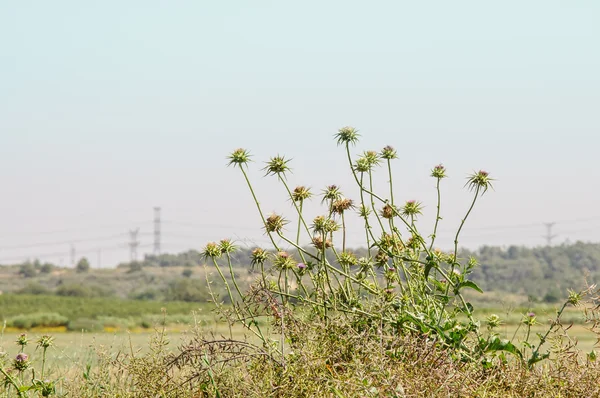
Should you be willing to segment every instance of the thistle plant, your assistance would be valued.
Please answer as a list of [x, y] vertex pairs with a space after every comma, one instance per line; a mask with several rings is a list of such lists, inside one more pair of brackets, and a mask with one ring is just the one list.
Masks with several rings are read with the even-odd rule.
[[37, 396], [48, 397], [56, 394], [55, 381], [45, 379], [47, 350], [54, 345], [54, 338], [48, 335], [41, 336], [37, 341], [37, 349], [42, 349], [42, 361], [39, 373], [41, 378], [36, 378], [36, 370], [29, 355], [24, 352], [29, 343], [28, 337], [26, 333], [20, 334], [15, 342], [19, 349], [18, 353], [10, 360], [7, 353], [0, 353], [0, 373], [4, 378], [3, 384], [8, 394], [13, 390], [16, 397], [21, 398], [29, 397], [31, 393], [37, 393]]
[[[288, 177], [292, 172], [292, 161], [280, 155], [271, 158], [264, 167], [265, 177], [276, 177], [292, 205], [292, 214], [273, 214], [265, 217], [246, 171], [251, 156], [246, 150], [237, 149], [228, 157], [229, 163], [240, 170], [249, 189], [266, 233], [271, 238], [272, 248], [255, 248], [250, 259], [253, 268], [259, 268], [258, 288], [265, 290], [277, 303], [270, 302], [265, 308], [278, 307], [278, 314], [300, 313], [310, 317], [317, 317], [325, 322], [342, 314], [358, 324], [377, 324], [382, 331], [391, 335], [418, 335], [432, 338], [451, 351], [456, 359], [489, 362], [507, 352], [522, 360], [524, 353], [513, 342], [500, 340], [494, 331], [502, 322], [496, 315], [487, 318], [487, 335], [480, 328], [480, 321], [473, 318], [473, 305], [465, 300], [464, 289], [483, 292], [470, 276], [478, 264], [474, 258], [460, 258], [459, 238], [477, 203], [492, 186], [493, 179], [488, 172], [481, 170], [468, 176], [465, 186], [473, 195], [449, 245], [453, 249], [448, 252], [433, 248], [439, 243], [438, 228], [442, 220], [441, 185], [448, 177], [447, 169], [441, 163], [432, 167], [430, 176], [436, 180], [436, 210], [433, 232], [428, 237], [421, 233], [420, 217], [425, 209], [420, 201], [411, 199], [401, 204], [396, 203], [392, 163], [401, 155], [390, 145], [379, 151], [364, 151], [354, 159], [352, 149], [359, 141], [360, 136], [355, 128], [343, 127], [333, 137], [345, 151], [349, 170], [355, 182], [357, 197], [345, 196], [339, 185], [331, 184], [321, 191], [322, 213], [310, 217], [305, 214], [303, 204], [314, 197], [306, 185], [298, 185], [292, 190], [288, 185]], [[261, 339], [265, 347], [274, 347], [258, 326], [257, 317], [269, 316], [269, 312], [261, 312], [249, 296], [239, 290], [228, 254], [234, 247], [222, 242], [219, 251], [214, 244], [208, 244], [204, 250], [205, 256], [213, 261], [229, 294], [237, 320]], [[347, 246], [348, 227], [347, 218], [357, 216], [363, 221], [366, 256], [358, 257]], [[275, 353], [285, 358], [285, 343], [294, 341], [293, 336], [287, 336], [286, 322], [292, 322], [282, 314], [277, 319], [281, 335]], [[389, 186], [380, 191], [376, 189], [374, 175], [383, 164]], [[543, 334], [539, 346], [530, 346], [531, 362], [540, 357], [539, 350], [547, 338]], [[236, 294], [232, 293], [221, 266], [225, 260]], [[287, 231], [289, 220], [298, 219], [293, 231]], [[573, 294], [567, 303], [576, 304], [578, 295]], [[276, 236], [285, 247], [275, 244]]]

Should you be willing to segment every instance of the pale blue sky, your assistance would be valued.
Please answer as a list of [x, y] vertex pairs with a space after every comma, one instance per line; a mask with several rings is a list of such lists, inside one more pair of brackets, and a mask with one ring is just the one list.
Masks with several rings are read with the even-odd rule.
[[[462, 187], [465, 175], [481, 167], [497, 178], [496, 190], [485, 196], [466, 227], [463, 244], [472, 248], [484, 244], [542, 244], [543, 222], [556, 220], [556, 242], [570, 240], [600, 241], [600, 173], [596, 162], [600, 139], [600, 3], [593, 1], [456, 1], [214, 1], [0, 1], [0, 180], [3, 188], [0, 203], [0, 263], [42, 254], [43, 259], [68, 263], [69, 241], [88, 240], [74, 245], [97, 264], [96, 248], [103, 248], [103, 267], [127, 258], [125, 233], [129, 227], [151, 234], [152, 206], [163, 207], [165, 250], [174, 251], [201, 246], [209, 240], [230, 236], [262, 242], [260, 221], [239, 173], [225, 166], [227, 153], [240, 146], [250, 149], [258, 162], [280, 153], [293, 157], [290, 183], [310, 185], [316, 190], [335, 182], [352, 198], [357, 196], [342, 156], [331, 137], [340, 126], [354, 125], [364, 136], [356, 151], [392, 145], [401, 153], [394, 166], [398, 200], [417, 199], [426, 205], [423, 230], [428, 230], [436, 202], [428, 169], [442, 161], [452, 178], [444, 182], [444, 222], [441, 246], [446, 246], [470, 199]], [[266, 210], [289, 214], [291, 209], [274, 179], [257, 183]], [[142, 245], [151, 244], [151, 235], [142, 236]]]

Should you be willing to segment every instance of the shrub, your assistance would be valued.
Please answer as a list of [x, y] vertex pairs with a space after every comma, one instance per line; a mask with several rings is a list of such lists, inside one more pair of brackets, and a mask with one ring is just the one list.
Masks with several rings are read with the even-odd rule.
[[85, 273], [89, 271], [90, 267], [89, 260], [88, 262], [87, 258], [83, 257], [78, 262], [76, 266], [76, 271], [79, 273]]
[[101, 286], [94, 284], [87, 284], [85, 285], [74, 283], [60, 285], [56, 290], [56, 294], [59, 296], [82, 297], [90, 298], [95, 297], [105, 297], [114, 295], [114, 291], [113, 291], [108, 287]]
[[36, 327], [51, 327], [66, 326], [69, 319], [57, 313], [40, 312], [31, 314], [15, 316], [7, 320], [7, 325], [13, 327], [21, 329], [30, 329]]
[[21, 265], [19, 270], [19, 274], [26, 278], [31, 278], [36, 276], [37, 275], [37, 271], [35, 267], [32, 263], [28, 262], [22, 265]]
[[165, 295], [167, 300], [172, 301], [199, 302], [207, 302], [210, 298], [209, 291], [196, 281], [188, 279], [179, 279], [171, 282], [169, 284]]
[[53, 264], [49, 263], [44, 263], [40, 268], [40, 273], [46, 274], [50, 274], [55, 268], [55, 266]]
[[39, 283], [35, 282], [31, 282], [16, 292], [19, 294], [23, 294], [44, 295], [51, 294], [51, 290]]

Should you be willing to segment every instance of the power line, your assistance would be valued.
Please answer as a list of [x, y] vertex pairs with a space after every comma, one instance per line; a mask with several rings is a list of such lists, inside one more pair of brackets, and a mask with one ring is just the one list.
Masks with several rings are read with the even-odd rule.
[[25, 249], [47, 246], [53, 246], [65, 244], [71, 244], [87, 242], [109, 240], [118, 238], [122, 238], [125, 234], [121, 233], [121, 234], [91, 238], [60, 241], [46, 242], [35, 243], [23, 245], [7, 246], [2, 247], [2, 250]]
[[110, 228], [125, 227], [132, 225], [130, 224], [141, 225], [150, 223], [153, 221], [144, 221], [133, 223], [108, 224], [75, 228], [71, 228], [58, 230], [35, 232], [29, 233], [23, 232], [19, 232], [13, 233], [9, 236], [0, 237], [0, 240], [12, 239], [16, 237], [26, 237], [48, 235], [54, 235], [69, 232], [85, 231]]
[[[0, 263], [4, 264], [16, 261], [21, 261], [25, 260], [29, 258], [37, 258], [39, 259], [53, 257], [59, 257], [70, 256], [71, 252], [69, 251], [60, 251], [62, 252], [39, 253], [31, 255], [23, 255], [0, 259]], [[128, 246], [124, 245], [118, 245], [120, 246], [115, 246], [95, 248], [86, 249], [82, 250], [78, 250], [77, 253], [83, 254], [84, 253], [91, 253], [96, 252], [100, 250], [108, 252], [112, 251], [123, 250]]]

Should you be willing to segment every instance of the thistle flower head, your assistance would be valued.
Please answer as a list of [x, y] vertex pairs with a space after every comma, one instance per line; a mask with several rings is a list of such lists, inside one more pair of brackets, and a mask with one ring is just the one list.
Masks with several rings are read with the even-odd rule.
[[380, 213], [380, 215], [384, 218], [389, 219], [393, 218], [396, 214], [393, 207], [389, 204], [385, 204], [382, 209]]
[[528, 326], [534, 326], [537, 322], [536, 316], [535, 313], [531, 312], [530, 312], [523, 317], [522, 323]]
[[379, 251], [375, 257], [375, 263], [380, 267], [387, 264], [389, 259], [389, 258], [388, 254], [384, 251], [383, 250], [379, 250]]
[[431, 172], [431, 176], [438, 179], [442, 179], [446, 177], [446, 171], [445, 167], [441, 164], [435, 165]]
[[322, 192], [323, 197], [322, 202], [322, 203], [326, 201], [331, 201], [332, 202], [341, 198], [342, 194], [338, 186], [334, 185], [330, 185], [325, 188]]
[[231, 240], [228, 239], [224, 239], [220, 241], [219, 247], [221, 251], [222, 254], [226, 254], [234, 252], [236, 248], [231, 241]]
[[486, 320], [488, 325], [488, 329], [493, 329], [501, 325], [502, 322], [501, 321], [500, 317], [496, 314], [490, 314], [487, 318]]
[[371, 168], [371, 165], [366, 157], [361, 157], [356, 160], [356, 162], [353, 166], [353, 167], [355, 171], [360, 173], [364, 173], [368, 172]]
[[202, 251], [202, 255], [206, 258], [205, 259], [209, 258], [214, 259], [218, 258], [222, 255], [221, 246], [214, 242], [208, 242]]
[[399, 281], [399, 277], [398, 274], [394, 268], [389, 268], [384, 272], [384, 276], [388, 283], [398, 282]]
[[468, 187], [470, 191], [478, 189], [482, 190], [482, 194], [486, 192], [490, 188], [494, 189], [491, 182], [495, 180], [489, 177], [489, 172], [481, 170], [471, 175], [467, 179], [467, 183], [464, 185]]
[[295, 267], [296, 263], [293, 258], [290, 254], [284, 251], [279, 251], [275, 256], [273, 260], [273, 266], [278, 269], [291, 269]]
[[309, 188], [308, 188], [304, 186], [297, 186], [292, 193], [292, 199], [296, 202], [302, 202], [305, 200], [309, 199], [312, 195]]
[[296, 265], [299, 275], [305, 275], [303, 274], [307, 271], [308, 267], [305, 263], [301, 263], [301, 262]]
[[568, 303], [574, 306], [578, 306], [580, 304], [581, 300], [581, 294], [571, 290], [569, 290], [568, 295]]
[[421, 244], [423, 241], [423, 240], [420, 236], [416, 235], [413, 234], [406, 242], [406, 247], [412, 249], [418, 249]]
[[280, 232], [283, 228], [283, 227], [289, 222], [282, 217], [282, 216], [275, 214], [271, 214], [265, 221], [265, 228], [267, 232]]
[[13, 367], [19, 371], [24, 371], [28, 369], [30, 365], [29, 358], [27, 354], [22, 352], [18, 354], [17, 354], [13, 362]]
[[46, 335], [42, 335], [37, 341], [37, 346], [45, 349], [51, 346], [53, 346], [54, 342], [54, 338], [52, 336]]
[[26, 333], [22, 333], [17, 337], [16, 344], [22, 347], [24, 347], [28, 344], [28, 340], [27, 335]]
[[405, 216], [413, 216], [417, 215], [422, 214], [421, 210], [422, 208], [421, 203], [414, 200], [411, 200], [407, 201], [402, 209], [402, 214]]
[[241, 167], [249, 162], [250, 162], [250, 157], [249, 151], [246, 150], [242, 148], [237, 148], [239, 149], [234, 150], [227, 158], [229, 161], [228, 165], [232, 165], [235, 167]]
[[316, 216], [313, 221], [312, 228], [315, 233], [321, 233], [328, 234], [336, 231], [339, 229], [339, 225], [333, 219], [323, 216]]
[[368, 218], [371, 213], [371, 208], [363, 205], [361, 205], [359, 209], [359, 213], [360, 217], [364, 218]]
[[312, 244], [319, 250], [324, 250], [332, 247], [333, 245], [330, 239], [328, 237], [324, 240], [322, 235], [317, 235], [312, 238]]
[[251, 255], [251, 266], [254, 267], [258, 265], [263, 265], [269, 257], [269, 252], [264, 249], [260, 248], [256, 248], [252, 250]]
[[373, 265], [373, 261], [369, 258], [365, 257], [362, 257], [358, 259], [357, 264], [363, 273], [368, 271], [372, 269]]
[[381, 150], [380, 154], [381, 158], [388, 160], [396, 159], [397, 157], [397, 153], [395, 149], [391, 146], [388, 145]]
[[400, 250], [404, 248], [402, 242], [398, 236], [394, 234], [390, 234], [383, 232], [381, 237], [377, 243], [377, 245], [381, 250], [388, 251], [396, 251]]
[[380, 164], [380, 160], [379, 155], [376, 151], [365, 151], [363, 155], [363, 156], [366, 160], [370, 166], [370, 168], [371, 168]]
[[343, 266], [352, 266], [357, 265], [358, 261], [356, 257], [353, 253], [348, 251], [344, 251], [339, 255], [338, 262]]
[[332, 212], [340, 215], [344, 213], [344, 211], [349, 209], [354, 208], [353, 201], [350, 199], [344, 198], [340, 198], [332, 202]]
[[266, 166], [262, 169], [267, 173], [264, 175], [285, 175], [285, 173], [291, 170], [287, 164], [290, 160], [286, 160], [283, 156], [279, 156], [272, 157], [269, 162], [266, 162]]
[[357, 129], [347, 126], [339, 129], [337, 133], [333, 136], [337, 139], [337, 145], [344, 145], [355, 144], [360, 136]]

